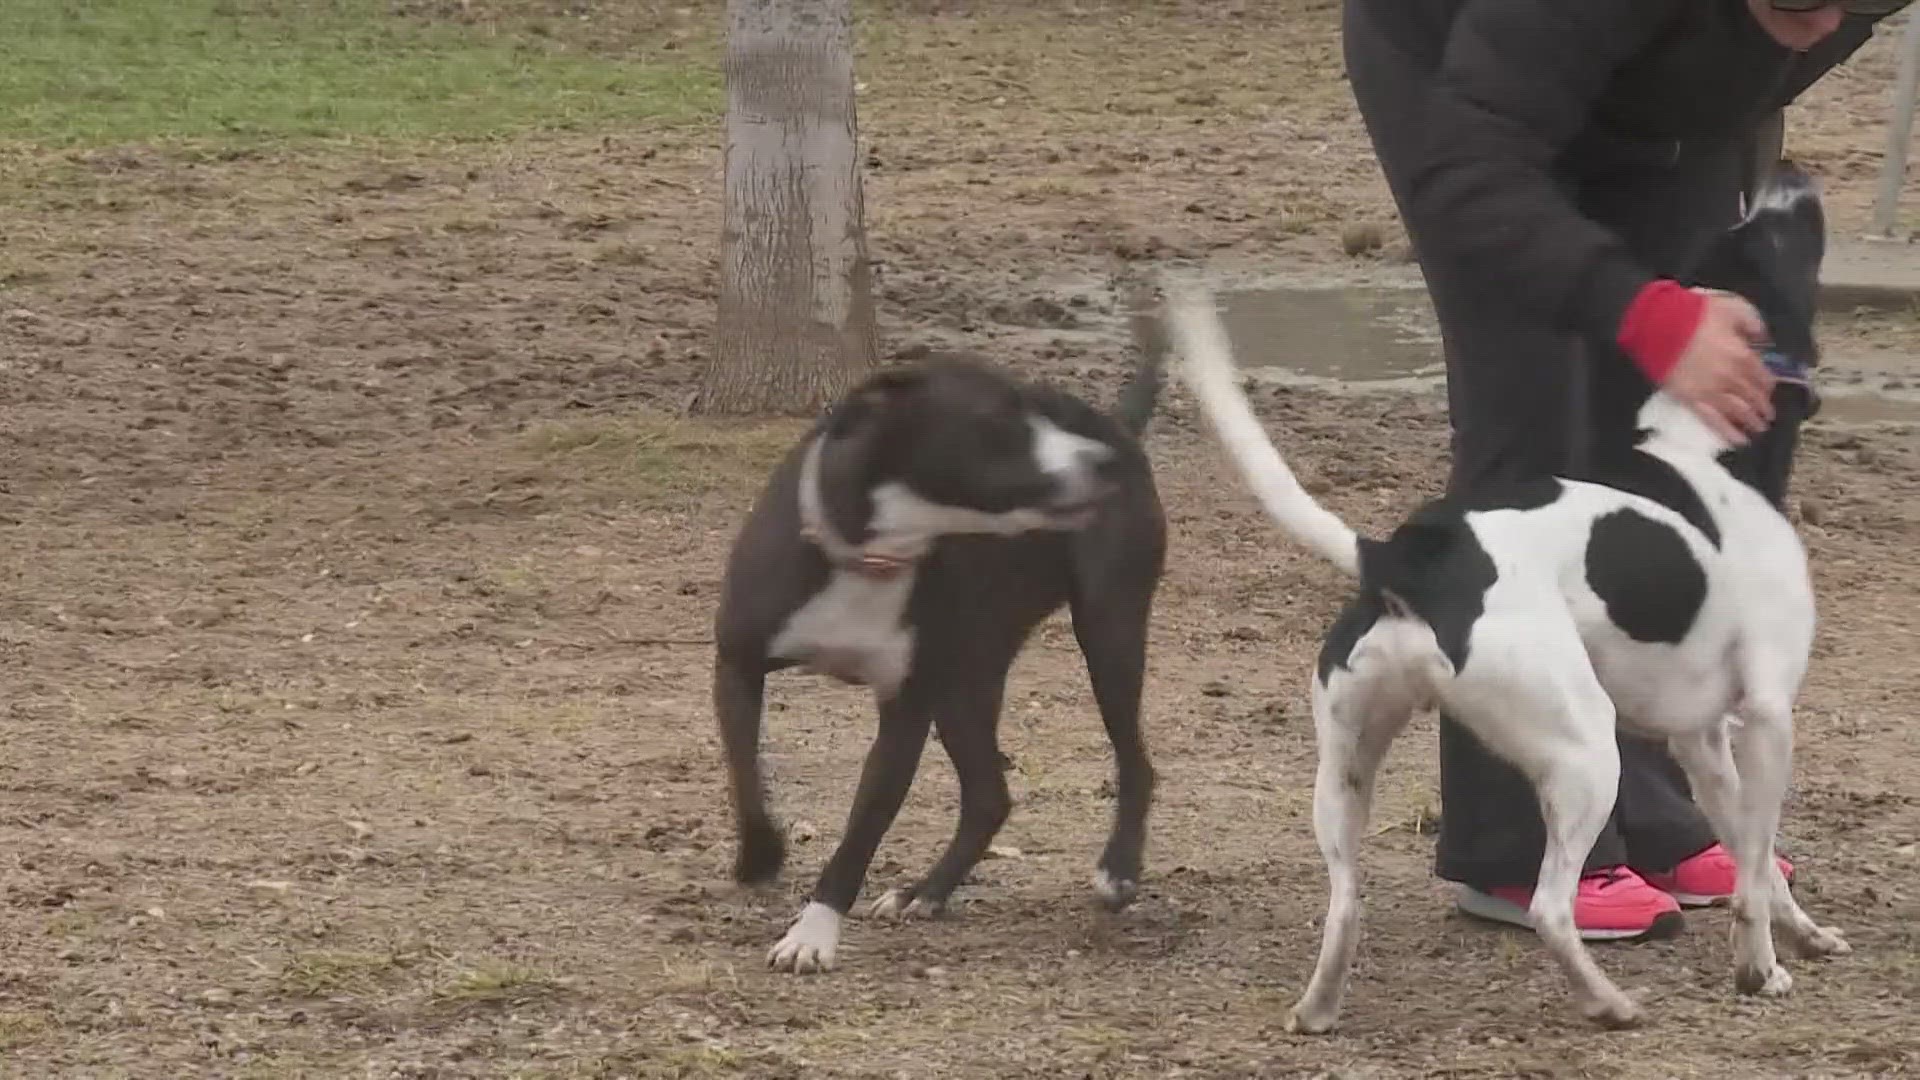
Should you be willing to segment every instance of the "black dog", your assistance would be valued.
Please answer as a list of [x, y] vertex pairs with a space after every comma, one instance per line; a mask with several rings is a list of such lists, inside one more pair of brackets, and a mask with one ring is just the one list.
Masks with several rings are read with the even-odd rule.
[[778, 466], [734, 542], [716, 618], [715, 711], [728, 761], [739, 846], [733, 875], [743, 884], [777, 877], [785, 858], [785, 843], [766, 806], [758, 748], [765, 676], [796, 665], [874, 690], [880, 721], [841, 840], [799, 915], [768, 956], [769, 966], [801, 972], [833, 967], [843, 919], [859, 892], [875, 850], [905, 799], [932, 723], [957, 772], [962, 804], [957, 830], [945, 853], [921, 881], [878, 898], [871, 913], [895, 917], [936, 914], [987, 849], [1012, 807], [996, 739], [1007, 672], [1034, 627], [1067, 603], [1116, 760], [1118, 808], [1093, 884], [1109, 907], [1123, 908], [1136, 894], [1154, 773], [1138, 727], [1148, 621], [1165, 557], [1166, 521], [1140, 438], [1161, 386], [1159, 349], [1146, 353], [1112, 417], [1060, 391], [1025, 383], [971, 359], [948, 355], [869, 377], [819, 421]]

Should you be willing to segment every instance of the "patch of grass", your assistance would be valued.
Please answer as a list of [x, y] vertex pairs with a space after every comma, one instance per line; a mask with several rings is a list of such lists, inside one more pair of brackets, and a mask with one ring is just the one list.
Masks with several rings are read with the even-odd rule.
[[[611, 717], [620, 715], [618, 705], [602, 701], [584, 702], [522, 698], [506, 700], [493, 699], [477, 703], [463, 698], [449, 698], [443, 703], [437, 699], [432, 704], [431, 715], [471, 720], [488, 730], [512, 731], [545, 737], [593, 731], [605, 727]], [[486, 758], [489, 774], [511, 774], [519, 767], [510, 759]]]
[[371, 952], [319, 951], [299, 954], [288, 962], [279, 975], [280, 985], [289, 992], [304, 997], [354, 996], [375, 992], [398, 971], [407, 965], [408, 958], [394, 953]]
[[22, 265], [17, 265], [8, 260], [0, 259], [0, 291], [45, 283], [53, 277], [52, 273], [43, 267]]
[[[705, 1077], [736, 1076], [750, 1072], [757, 1063], [754, 1059], [721, 1047], [703, 1046], [666, 1045], [639, 1051], [625, 1052], [511, 1073], [512, 1080], [663, 1080], [692, 1080]], [[793, 1070], [778, 1070], [783, 1076]]]
[[74, 908], [67, 908], [51, 912], [41, 925], [45, 935], [56, 937], [71, 937], [85, 935], [98, 930], [102, 921], [100, 912]]
[[231, 1074], [236, 1080], [303, 1080], [307, 1077], [326, 1075], [324, 1071], [304, 1061], [288, 1057], [280, 1053], [271, 1053], [264, 1056], [256, 1056], [238, 1066], [238, 1071]]
[[38, 1014], [22, 1012], [0, 1012], [0, 1051], [11, 1050], [34, 1042], [44, 1034], [49, 1026], [46, 1018]]
[[519, 1003], [548, 995], [560, 989], [560, 983], [549, 975], [528, 966], [498, 961], [485, 961], [473, 967], [460, 970], [434, 989], [433, 996], [438, 1002], [458, 1005], [503, 1004]]
[[736, 1075], [746, 1070], [748, 1062], [739, 1054], [723, 1047], [700, 1046], [696, 1047], [676, 1047], [665, 1050], [652, 1062], [652, 1075], [663, 1077], [688, 1078]]
[[710, 490], [718, 484], [745, 480], [768, 471], [800, 435], [805, 425], [797, 421], [712, 421], [640, 416], [622, 420], [599, 420], [554, 423], [536, 427], [523, 436], [526, 447], [542, 457], [594, 463], [617, 471], [627, 481], [640, 487], [640, 495], [692, 494]]
[[717, 989], [736, 990], [740, 981], [731, 965], [716, 965], [706, 960], [682, 960], [669, 958], [662, 961], [660, 976], [656, 984], [660, 995], [677, 994], [704, 995]]
[[0, 35], [0, 140], [53, 146], [179, 140], [224, 142], [314, 138], [486, 138], [530, 129], [577, 130], [648, 121], [710, 120], [721, 106], [718, 71], [705, 61], [597, 55], [536, 34], [454, 24], [428, 24], [395, 16], [382, 0], [6, 0], [6, 31]]

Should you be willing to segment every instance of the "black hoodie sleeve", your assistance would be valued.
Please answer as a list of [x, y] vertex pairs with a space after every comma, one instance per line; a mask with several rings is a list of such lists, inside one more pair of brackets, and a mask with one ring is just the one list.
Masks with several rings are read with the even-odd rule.
[[1545, 324], [1612, 338], [1633, 296], [1654, 278], [1610, 231], [1586, 218], [1549, 173], [1555, 157], [1585, 127], [1595, 102], [1622, 66], [1677, 17], [1681, 5], [1700, 0], [1467, 0], [1454, 21], [1425, 112], [1426, 142], [1411, 187], [1408, 212], [1414, 232], [1421, 237], [1422, 255], [1465, 279], [1476, 294], [1500, 298]]
[[1885, 15], [1869, 16], [1848, 15], [1843, 21], [1839, 30], [1803, 55], [1795, 66], [1790, 77], [1780, 89], [1774, 103], [1779, 108], [1790, 103], [1832, 69], [1848, 59], [1872, 38], [1879, 23], [1893, 17], [1897, 12]]

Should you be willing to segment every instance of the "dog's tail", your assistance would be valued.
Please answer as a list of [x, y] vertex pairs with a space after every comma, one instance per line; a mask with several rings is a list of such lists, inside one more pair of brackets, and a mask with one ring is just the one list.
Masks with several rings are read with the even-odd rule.
[[1359, 544], [1355, 531], [1314, 499], [1299, 482], [1266, 435], [1240, 387], [1228, 340], [1208, 290], [1195, 286], [1168, 289], [1167, 311], [1173, 342], [1183, 357], [1183, 376], [1196, 395], [1216, 433], [1270, 516], [1290, 535], [1352, 577], [1359, 577]]
[[1118, 394], [1112, 416], [1136, 440], [1142, 439], [1153, 414], [1164, 382], [1163, 371], [1168, 350], [1166, 337], [1158, 319], [1154, 318], [1149, 303], [1151, 292], [1145, 285], [1137, 282], [1122, 291], [1122, 301], [1130, 310], [1130, 324], [1139, 359], [1129, 381]]

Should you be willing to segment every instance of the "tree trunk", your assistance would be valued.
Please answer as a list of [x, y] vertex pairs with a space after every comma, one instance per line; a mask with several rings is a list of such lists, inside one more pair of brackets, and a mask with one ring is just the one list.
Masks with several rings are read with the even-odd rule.
[[709, 415], [802, 415], [816, 412], [877, 366], [878, 353], [865, 240], [856, 124], [851, 0], [727, 0], [729, 22], [724, 71], [727, 93], [722, 266], [714, 348], [693, 411]]

